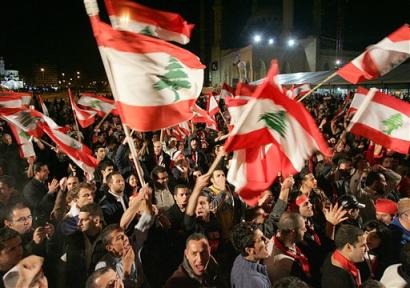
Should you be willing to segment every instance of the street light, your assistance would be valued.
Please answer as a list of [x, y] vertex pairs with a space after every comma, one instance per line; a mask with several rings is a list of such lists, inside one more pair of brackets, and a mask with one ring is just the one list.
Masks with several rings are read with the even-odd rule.
[[262, 36], [258, 34], [257, 34], [255, 35], [254, 35], [253, 39], [254, 43], [258, 43], [261, 42], [262, 38]]
[[45, 80], [45, 69], [44, 68], [40, 68], [40, 70], [42, 73], [42, 83], [44, 86], [45, 82], [44, 84]]
[[274, 43], [274, 38], [270, 38], [268, 41], [269, 46], [270, 45], [273, 45]]
[[287, 43], [289, 47], [292, 47], [296, 45], [296, 40], [292, 38], [289, 38]]
[[78, 75], [80, 75], [80, 72], [78, 71], [75, 73]]
[[338, 58], [335, 62], [336, 65], [340, 65], [341, 64], [341, 60], [339, 59]]

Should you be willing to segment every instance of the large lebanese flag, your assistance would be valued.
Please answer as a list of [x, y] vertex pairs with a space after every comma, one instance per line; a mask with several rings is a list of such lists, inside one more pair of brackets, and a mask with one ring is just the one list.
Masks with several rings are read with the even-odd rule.
[[96, 112], [94, 111], [82, 109], [78, 107], [71, 93], [71, 91], [69, 88], [68, 93], [72, 109], [75, 117], [82, 128], [85, 128], [93, 124], [95, 121]]
[[397, 152], [405, 154], [409, 153], [410, 143], [410, 104], [400, 100], [390, 95], [381, 92], [372, 87], [366, 96], [362, 96], [361, 102], [355, 114], [351, 120], [348, 129], [353, 134], [365, 137], [382, 146]]
[[101, 22], [98, 16], [90, 17], [94, 33], [113, 93], [122, 121], [130, 127], [138, 131], [152, 131], [170, 127], [192, 118], [192, 108], [202, 89], [203, 81], [203, 70], [205, 66], [200, 63], [198, 57], [188, 51], [164, 41], [140, 34], [114, 30], [108, 25]]
[[410, 26], [406, 24], [388, 36], [378, 43], [367, 48], [365, 52], [337, 71], [338, 75], [346, 80], [354, 84], [366, 80], [375, 79], [386, 74], [407, 59], [410, 55]]
[[225, 144], [225, 151], [241, 150], [234, 158], [233, 164], [228, 174], [229, 179], [239, 192], [242, 198], [250, 205], [255, 204], [260, 194], [272, 184], [279, 172], [284, 176], [293, 175], [304, 167], [305, 163], [316, 150], [327, 156], [331, 155], [329, 148], [311, 116], [302, 104], [288, 98], [273, 81], [278, 72], [277, 63], [273, 62], [266, 79], [263, 84], [257, 87], [243, 112]]
[[160, 38], [167, 41], [173, 41], [182, 44], [187, 44], [190, 40], [192, 30], [195, 26], [186, 22], [179, 14], [153, 9], [131, 1], [125, 0], [105, 0], [105, 2], [111, 23], [114, 29], [139, 33]]
[[26, 133], [17, 127], [9, 123], [9, 127], [19, 147], [19, 153], [21, 158], [29, 158], [35, 156], [36, 156], [32, 142], [30, 140], [30, 136]]
[[116, 109], [114, 100], [109, 99], [95, 94], [94, 93], [84, 92], [85, 93], [80, 93], [80, 97], [77, 103], [80, 108], [88, 109], [89, 110], [96, 111], [99, 116], [103, 117], [108, 114], [111, 113], [114, 115], [118, 115], [118, 111]]
[[38, 126], [38, 121], [42, 119], [42, 114], [37, 111], [31, 109], [25, 108], [19, 107], [21, 108], [0, 108], [0, 118], [1, 118], [10, 124], [15, 126], [29, 135], [39, 138], [43, 135], [43, 131]]
[[368, 95], [369, 90], [368, 90], [363, 87], [359, 86], [356, 90], [356, 91], [353, 98], [349, 108], [348, 111], [349, 114], [351, 114], [357, 111], [363, 102], [366, 97], [367, 93]]

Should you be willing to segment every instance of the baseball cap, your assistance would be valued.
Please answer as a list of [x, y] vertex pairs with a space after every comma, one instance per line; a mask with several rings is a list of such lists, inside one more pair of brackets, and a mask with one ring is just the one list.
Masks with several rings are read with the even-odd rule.
[[398, 209], [398, 213], [399, 215], [404, 213], [410, 210], [410, 198], [407, 197], [405, 198], [400, 199], [398, 203], [397, 202]]
[[367, 206], [364, 204], [359, 202], [355, 196], [353, 195], [342, 195], [338, 200], [339, 205], [343, 206], [346, 209], [364, 208]]

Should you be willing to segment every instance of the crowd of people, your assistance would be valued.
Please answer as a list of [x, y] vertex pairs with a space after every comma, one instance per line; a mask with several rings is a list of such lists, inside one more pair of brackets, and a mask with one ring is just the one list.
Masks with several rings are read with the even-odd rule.
[[[344, 98], [313, 95], [304, 101], [334, 153], [332, 158], [327, 158], [318, 153], [310, 157], [301, 173], [287, 177], [278, 176], [269, 190], [264, 191], [255, 207], [250, 207], [244, 203], [226, 178], [231, 156], [223, 150], [224, 136], [228, 132], [222, 117], [217, 113], [219, 132], [208, 129], [201, 124], [192, 125], [191, 137], [177, 139], [170, 133], [153, 132], [149, 133], [134, 132], [132, 136], [143, 175], [139, 178], [119, 117], [110, 115], [96, 130], [95, 125], [81, 130], [82, 142], [91, 147], [98, 162], [94, 175], [87, 175], [56, 147], [51, 149], [37, 138], [33, 139], [36, 156], [24, 159], [19, 156], [19, 148], [6, 123], [0, 122], [1, 141], [0, 150], [0, 265], [1, 287], [88, 287], [160, 287], [173, 288], [196, 287], [333, 287], [410, 287], [410, 184], [408, 155], [395, 153], [365, 139], [346, 132], [349, 119]], [[51, 117], [61, 126], [66, 125], [76, 137], [71, 109], [65, 100], [60, 99], [46, 102]], [[230, 119], [222, 99], [219, 104], [225, 119]], [[220, 160], [216, 169], [208, 173], [209, 168], [215, 159]], [[42, 141], [50, 142], [44, 135]]]

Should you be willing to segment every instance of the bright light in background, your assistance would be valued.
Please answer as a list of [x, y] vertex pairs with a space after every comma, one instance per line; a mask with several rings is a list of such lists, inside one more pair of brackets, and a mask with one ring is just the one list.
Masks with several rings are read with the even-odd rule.
[[294, 47], [296, 44], [296, 40], [292, 38], [288, 39], [287, 45], [290, 47]]
[[262, 38], [262, 36], [258, 34], [257, 34], [255, 35], [254, 35], [253, 39], [254, 43], [258, 43], [261, 42]]
[[81, 73], [78, 71], [75, 73], [78, 75]]
[[43, 72], [46, 70], [44, 68], [40, 68], [40, 71]]
[[270, 45], [273, 45], [274, 43], [274, 39], [272, 38], [271, 37], [268, 41], [269, 46]]
[[341, 60], [338, 59], [335, 61], [336, 65], [340, 65], [341, 64]]

